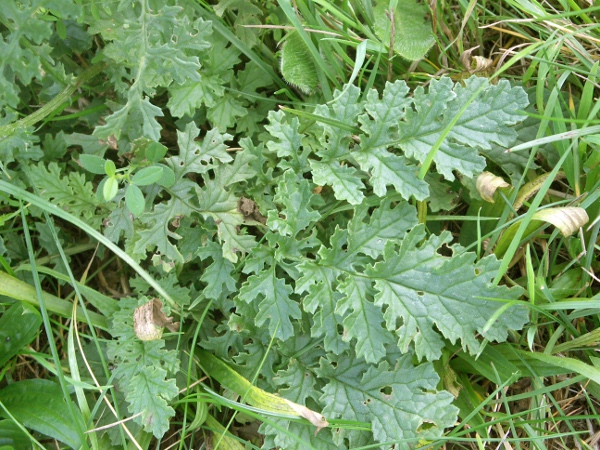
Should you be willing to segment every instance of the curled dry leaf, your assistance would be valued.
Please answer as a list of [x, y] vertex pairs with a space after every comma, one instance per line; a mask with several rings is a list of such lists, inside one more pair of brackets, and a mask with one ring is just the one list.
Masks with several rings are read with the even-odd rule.
[[558, 207], [556, 208], [548, 208], [536, 212], [533, 217], [534, 220], [541, 220], [549, 223], [558, 228], [565, 237], [572, 235], [580, 228], [588, 222], [589, 218], [587, 212], [582, 207]]
[[163, 328], [165, 327], [174, 332], [178, 330], [179, 326], [179, 322], [173, 322], [172, 318], [166, 316], [162, 310], [163, 304], [158, 298], [154, 298], [149, 302], [135, 309], [133, 319], [135, 335], [141, 340], [149, 341], [150, 340], [159, 340], [162, 336]]
[[483, 172], [478, 176], [476, 183], [476, 187], [480, 195], [484, 200], [489, 202], [494, 203], [494, 199], [493, 198], [494, 194], [498, 188], [503, 188], [511, 186], [503, 179], [489, 172]]
[[255, 202], [251, 199], [242, 196], [238, 202], [238, 210], [244, 217], [246, 222], [251, 221], [255, 221], [265, 225], [267, 220], [260, 212]]
[[478, 46], [465, 50], [460, 57], [460, 61], [470, 74], [478, 73], [486, 70], [490, 68], [493, 64], [493, 60], [480, 56], [472, 56], [472, 52], [480, 47]]

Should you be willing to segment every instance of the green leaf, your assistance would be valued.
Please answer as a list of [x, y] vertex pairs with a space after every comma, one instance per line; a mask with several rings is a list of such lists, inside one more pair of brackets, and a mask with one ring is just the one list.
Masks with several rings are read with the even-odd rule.
[[293, 336], [295, 330], [290, 319], [298, 319], [302, 316], [297, 302], [290, 298], [293, 289], [282, 279], [277, 277], [275, 271], [275, 267], [271, 266], [258, 274], [252, 276], [242, 285], [238, 296], [239, 300], [249, 303], [253, 302], [258, 304], [258, 314], [254, 319], [255, 324], [260, 327], [268, 321], [268, 329], [270, 334], [275, 336], [281, 340], [285, 340]]
[[187, 115], [192, 117], [196, 111], [204, 105], [210, 108], [215, 106], [218, 98], [222, 97], [225, 92], [223, 80], [218, 76], [212, 76], [206, 73], [200, 73], [200, 81], [189, 81], [181, 85], [171, 86], [169, 90], [170, 96], [167, 105], [173, 116], [180, 117]]
[[[179, 394], [174, 378], [169, 378], [169, 374], [174, 374], [178, 368], [179, 363], [176, 351], [164, 349], [165, 344], [164, 340], [141, 341], [136, 338], [133, 328], [133, 314], [138, 302], [135, 299], [126, 298], [119, 301], [120, 310], [113, 315], [113, 324], [110, 331], [115, 339], [108, 343], [108, 356], [116, 362], [114, 373], [129, 404], [129, 412], [136, 415], [142, 413], [133, 420], [144, 426], [145, 430], [153, 433], [159, 440], [169, 428], [169, 420], [175, 413], [168, 403]], [[143, 297], [139, 300], [141, 304], [148, 301], [147, 297]]]
[[79, 161], [82, 167], [88, 171], [95, 174], [106, 175], [105, 168], [106, 161], [102, 158], [98, 156], [94, 155], [86, 154], [80, 154]]
[[[73, 449], [79, 449], [82, 444], [78, 430], [85, 429], [84, 421], [78, 410], [70, 411], [63, 397], [63, 392], [59, 385], [48, 380], [42, 379], [30, 379], [12, 383], [0, 391], [0, 400], [15, 419], [26, 427], [41, 433], [66, 444]], [[0, 410], [0, 415], [4, 414]]]
[[355, 210], [355, 214], [348, 226], [348, 252], [354, 253], [360, 252], [375, 259], [382, 255], [387, 242], [399, 242], [409, 230], [418, 224], [417, 214], [414, 207], [404, 202], [400, 202], [392, 208], [393, 202], [385, 199], [371, 214], [368, 223], [363, 222], [368, 213], [368, 207], [362, 205]]
[[138, 186], [144, 186], [152, 184], [162, 179], [163, 173], [163, 168], [159, 166], [149, 166], [141, 169], [135, 173], [131, 179], [131, 183]]
[[102, 219], [96, 212], [103, 200], [99, 200], [94, 193], [92, 184], [86, 180], [83, 174], [72, 171], [66, 176], [62, 176], [60, 167], [55, 163], [50, 163], [47, 167], [41, 163], [35, 166], [29, 166], [27, 172], [32, 184], [37, 190], [42, 198], [60, 207], [74, 215], [85, 220], [86, 222], [95, 227], [99, 227]]
[[184, 131], [177, 130], [177, 138], [179, 149], [179, 155], [167, 158], [167, 162], [174, 172], [176, 181], [186, 174], [191, 172], [200, 174], [204, 173], [217, 161], [225, 163], [229, 162], [233, 160], [232, 156], [226, 151], [227, 147], [224, 142], [232, 137], [230, 134], [220, 134], [217, 129], [213, 129], [208, 132], [200, 144], [196, 140], [201, 132], [193, 122], [189, 122], [186, 126]]
[[11, 420], [7, 419], [8, 420], [0, 420], [0, 449], [5, 450], [23, 449], [30, 448], [31, 442], [28, 436], [20, 429], [18, 425]]
[[109, 176], [107, 177], [114, 178], [116, 174], [116, 168], [115, 163], [111, 160], [105, 160], [104, 163], [104, 173]]
[[[323, 412], [326, 417], [365, 422], [371, 423], [373, 436], [376, 442], [390, 442], [416, 438], [431, 439], [441, 436], [445, 428], [454, 425], [458, 409], [451, 405], [454, 396], [445, 391], [437, 391], [439, 378], [430, 362], [413, 367], [410, 354], [400, 357], [392, 368], [386, 360], [376, 366], [368, 364], [350, 354], [345, 354], [331, 361], [322, 359], [320, 366], [316, 371], [319, 377], [328, 377], [329, 381], [323, 389], [323, 396], [319, 399], [325, 406]], [[334, 439], [339, 446], [348, 438], [351, 449], [370, 442], [358, 431], [342, 430]]]
[[307, 171], [307, 154], [306, 150], [302, 150], [302, 136], [298, 131], [300, 123], [296, 117], [286, 122], [286, 117], [283, 111], [272, 112], [271, 110], [268, 115], [269, 123], [265, 128], [271, 135], [277, 139], [269, 141], [266, 145], [269, 150], [276, 153], [279, 158], [290, 158], [280, 162], [282, 169], [290, 168], [295, 172], [299, 173]]
[[417, 175], [418, 169], [405, 158], [397, 155], [387, 149], [394, 138], [398, 128], [399, 118], [403, 117], [407, 108], [411, 106], [411, 99], [407, 97], [408, 87], [404, 81], [397, 81], [393, 83], [386, 83], [381, 100], [376, 90], [370, 90], [367, 94], [367, 101], [365, 105], [366, 114], [359, 116], [361, 127], [365, 134], [361, 135], [360, 151], [352, 153], [355, 159], [364, 171], [370, 173], [372, 186], [375, 194], [381, 197], [386, 195], [386, 186], [391, 184], [407, 201], [412, 195], [418, 200], [424, 200], [429, 194], [428, 185], [423, 181], [418, 179]]
[[155, 163], [161, 160], [165, 155], [168, 149], [163, 145], [157, 142], [151, 142], [148, 146], [145, 151], [146, 158], [150, 163]]
[[311, 54], [303, 40], [297, 31], [293, 30], [287, 34], [284, 40], [281, 51], [280, 70], [284, 79], [291, 85], [297, 88], [305, 94], [309, 94], [317, 88], [318, 82], [317, 70]]
[[0, 318], [0, 366], [3, 366], [24, 347], [30, 343], [36, 337], [42, 322], [41, 316], [37, 310], [26, 304], [19, 302], [15, 302]]
[[144, 196], [141, 190], [134, 184], [130, 184], [126, 189], [125, 194], [125, 199], [127, 207], [132, 214], [137, 217], [143, 213], [145, 208], [145, 201]]
[[148, 97], [143, 97], [136, 91], [130, 91], [127, 103], [122, 107], [104, 119], [107, 124], [96, 127], [93, 134], [98, 137], [105, 140], [112, 136], [118, 139], [124, 134], [132, 140], [144, 136], [157, 142], [160, 138], [161, 126], [155, 118], [163, 116], [162, 110], [155, 105], [151, 104]]
[[157, 166], [162, 168], [163, 170], [161, 178], [157, 182], [160, 186], [165, 187], [172, 187], [175, 182], [175, 174], [173, 170], [169, 167], [163, 164], [157, 164]]
[[[384, 260], [366, 268], [365, 274], [375, 280], [375, 304], [385, 309], [384, 315], [388, 329], [398, 335], [398, 345], [404, 353], [413, 341], [417, 357], [430, 360], [440, 358], [443, 341], [435, 329], [452, 342], [461, 341], [463, 348], [475, 353], [479, 350], [480, 344], [475, 335], [481, 332], [488, 340], [505, 341], [509, 329], [520, 329], [528, 320], [527, 310], [520, 306], [514, 306], [502, 314], [487, 332], [483, 333], [487, 321], [508, 301], [518, 298], [522, 291], [516, 288], [510, 289], [504, 286], [493, 286], [490, 281], [494, 276], [500, 264], [493, 255], [474, 263], [476, 254], [462, 251], [459, 247], [451, 247], [453, 254], [452, 258], [439, 255], [438, 250], [442, 245], [448, 245], [452, 238], [449, 232], [444, 232], [439, 236], [431, 236], [426, 241], [423, 226], [417, 226], [405, 237], [398, 248], [392, 243], [385, 245]], [[399, 319], [403, 325], [398, 327]]]
[[340, 200], [345, 200], [354, 205], [360, 204], [365, 197], [362, 191], [365, 187], [360, 178], [357, 170], [351, 167], [343, 166], [336, 162], [323, 163], [311, 160], [310, 164], [312, 171], [314, 183], [321, 186], [327, 185], [331, 185], [334, 191], [336, 198]]
[[[407, 156], [416, 158], [419, 162], [424, 162], [435, 143], [440, 139], [452, 120], [460, 113], [462, 108], [466, 108], [456, 123], [448, 132], [433, 159], [436, 164], [436, 171], [449, 180], [454, 180], [453, 170], [459, 172], [468, 177], [474, 177], [485, 168], [485, 159], [478, 155], [477, 149], [490, 149], [493, 142], [508, 148], [515, 141], [517, 134], [510, 126], [522, 121], [526, 118], [520, 112], [528, 105], [528, 97], [521, 87], [511, 87], [508, 81], [502, 80], [496, 85], [491, 85], [487, 79], [474, 77], [465, 80], [464, 85], [458, 84], [454, 85], [450, 79], [446, 77], [432, 81], [426, 94], [423, 87], [418, 87], [414, 93], [414, 110], [407, 108], [405, 119], [399, 123], [399, 144]], [[473, 94], [480, 93], [471, 101]]]
[[375, 20], [374, 26], [375, 32], [385, 45], [389, 47], [391, 36], [391, 29], [395, 30], [393, 45], [394, 51], [403, 57], [412, 61], [422, 59], [435, 42], [435, 37], [430, 23], [425, 19], [429, 13], [428, 6], [416, 0], [397, 0], [397, 5], [393, 15], [394, 21], [393, 28], [388, 12], [391, 2], [387, 0], [376, 0], [373, 9]]
[[106, 178], [106, 182], [103, 187], [103, 195], [105, 200], [108, 201], [112, 200], [116, 195], [118, 190], [118, 184], [119, 184], [117, 179], [112, 177]]
[[313, 197], [308, 181], [304, 179], [299, 179], [293, 172], [288, 170], [284, 173], [279, 182], [277, 192], [274, 198], [274, 202], [285, 205], [285, 209], [278, 211], [269, 211], [267, 224], [272, 230], [277, 231], [283, 235], [294, 237], [311, 223], [316, 221], [320, 218], [320, 214], [312, 209], [310, 204]]
[[216, 242], [208, 242], [205, 246], [198, 248], [197, 254], [203, 261], [211, 257], [213, 262], [203, 271], [200, 280], [204, 282], [206, 286], [203, 292], [206, 297], [217, 300], [224, 294], [228, 294], [236, 290], [236, 281], [233, 277], [234, 267], [233, 263], [223, 257], [222, 250]]

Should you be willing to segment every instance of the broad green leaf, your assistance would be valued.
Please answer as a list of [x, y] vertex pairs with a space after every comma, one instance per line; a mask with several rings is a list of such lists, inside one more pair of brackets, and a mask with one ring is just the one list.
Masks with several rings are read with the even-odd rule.
[[88, 171], [95, 174], [106, 175], [105, 169], [105, 165], [106, 161], [102, 158], [98, 156], [89, 154], [81, 154], [79, 160], [82, 167]]
[[149, 166], [141, 169], [135, 173], [131, 179], [131, 183], [132, 183], [138, 186], [144, 186], [152, 184], [159, 181], [163, 175], [163, 168], [159, 166]]
[[[266, 424], [261, 425], [260, 432], [267, 435], [265, 446], [277, 447], [279, 448], [303, 450], [307, 448], [307, 443], [320, 450], [334, 450], [340, 448], [332, 443], [332, 432], [330, 428], [321, 429], [315, 435], [314, 426], [286, 420], [277, 420], [276, 424], [288, 430], [292, 436], [279, 432], [276, 428]], [[274, 382], [281, 387], [278, 394], [294, 403], [305, 404], [308, 398], [318, 401], [319, 391], [316, 387], [316, 377], [309, 367], [305, 367], [297, 359], [290, 359], [288, 369], [278, 371]]]
[[4, 312], [0, 318], [0, 366], [3, 366], [24, 347], [30, 343], [36, 337], [42, 322], [41, 316], [37, 310], [29, 305], [16, 302], [9, 309]]
[[246, 179], [254, 175], [254, 171], [249, 168], [247, 162], [252, 156], [245, 153], [238, 154], [233, 164], [219, 166], [215, 171], [215, 178], [206, 180], [205, 186], [197, 190], [199, 209], [200, 214], [206, 219], [211, 218], [217, 226], [218, 236], [223, 246], [223, 257], [235, 263], [238, 259], [238, 253], [247, 253], [256, 243], [255, 237], [244, 233], [238, 228], [244, 223], [244, 217], [238, 210], [238, 198], [225, 187], [229, 185]]
[[180, 262], [184, 261], [175, 243], [180, 237], [177, 233], [169, 229], [170, 222], [178, 216], [184, 216], [190, 214], [192, 210], [185, 200], [192, 196], [188, 192], [187, 197], [182, 197], [173, 196], [168, 202], [157, 204], [154, 208], [153, 214], [143, 215], [139, 218], [147, 228], [137, 230], [132, 249], [131, 254], [140, 258], [145, 257], [147, 251], [153, 249], [162, 257], [166, 258], [165, 263]]
[[223, 132], [230, 128], [235, 127], [236, 123], [238, 119], [247, 115], [249, 110], [233, 95], [227, 92], [223, 96], [218, 98], [213, 106], [208, 109], [207, 117], [214, 127]]
[[232, 138], [230, 134], [220, 134], [217, 129], [213, 129], [208, 132], [200, 144], [197, 140], [200, 132], [194, 122], [189, 122], [183, 131], [177, 130], [177, 137], [179, 149], [179, 155], [167, 158], [167, 164], [174, 170], [176, 181], [189, 172], [201, 174], [204, 173], [211, 167], [211, 163], [219, 162], [226, 163], [233, 160], [232, 156], [226, 151], [227, 147], [224, 142]]
[[298, 173], [307, 171], [307, 151], [302, 149], [302, 136], [298, 131], [300, 123], [298, 119], [294, 117], [286, 123], [285, 118], [285, 113], [281, 111], [274, 112], [270, 111], [268, 116], [270, 124], [264, 127], [271, 135], [277, 139], [269, 141], [266, 145], [269, 150], [276, 153], [279, 158], [282, 158], [280, 164], [283, 169], [289, 168]]
[[393, 140], [398, 129], [399, 119], [405, 115], [406, 108], [410, 107], [411, 99], [407, 97], [408, 87], [404, 81], [397, 81], [393, 83], [386, 83], [381, 100], [376, 90], [369, 90], [365, 107], [367, 113], [360, 116], [361, 129], [366, 133], [361, 136], [360, 151], [353, 153], [355, 159], [364, 171], [370, 173], [372, 186], [376, 195], [382, 197], [386, 195], [387, 185], [391, 185], [407, 200], [413, 196], [418, 200], [424, 200], [429, 194], [427, 184], [417, 178], [417, 168], [405, 158], [387, 150]]
[[223, 81], [220, 77], [207, 75], [206, 73], [200, 73], [200, 81], [189, 81], [181, 85], [174, 85], [169, 88], [170, 96], [167, 104], [172, 115], [179, 117], [183, 117], [184, 115], [193, 116], [196, 111], [204, 105], [207, 107], [213, 107], [217, 104], [217, 99], [223, 96], [225, 92], [223, 85]]
[[390, 46], [392, 29], [395, 31], [393, 39], [393, 50], [405, 58], [414, 61], [423, 58], [436, 41], [432, 30], [432, 26], [426, 18], [430, 13], [427, 5], [416, 0], [397, 0], [397, 6], [393, 13], [393, 27], [388, 12], [391, 2], [387, 0], [375, 0], [373, 10], [375, 18], [374, 27], [376, 34], [386, 46]]
[[130, 184], [126, 189], [125, 194], [125, 199], [127, 207], [132, 214], [137, 217], [143, 213], [145, 208], [145, 201], [144, 196], [141, 190], [134, 184]]
[[393, 334], [385, 329], [381, 307], [372, 303], [373, 293], [370, 281], [362, 277], [354, 276], [348, 276], [337, 288], [345, 296], [337, 302], [336, 313], [344, 317], [343, 321], [344, 331], [343, 340], [348, 341], [354, 340], [356, 353], [359, 357], [363, 357], [367, 362], [378, 363], [386, 354], [385, 346], [394, 343]]
[[151, 103], [148, 97], [143, 97], [137, 92], [132, 90], [128, 95], [128, 100], [126, 104], [115, 111], [105, 119], [106, 124], [95, 128], [94, 135], [105, 140], [112, 136], [118, 139], [123, 135], [133, 139], [143, 136], [156, 141], [160, 140], [160, 134], [161, 126], [155, 118], [164, 116], [161, 109]]
[[31, 444], [29, 437], [10, 419], [0, 420], [0, 449], [7, 450], [22, 449], [29, 448]]
[[[73, 449], [79, 449], [82, 444], [78, 430], [86, 429], [79, 410], [70, 411], [63, 397], [63, 392], [59, 385], [48, 380], [42, 379], [29, 379], [13, 383], [0, 390], [0, 400], [14, 418], [28, 428], [34, 430], [66, 444]], [[0, 415], [4, 414], [0, 410]]]
[[141, 8], [134, 4], [124, 2], [119, 4], [118, 13], [114, 13], [109, 17], [104, 16], [90, 23], [90, 34], [99, 33], [108, 42], [103, 51], [103, 55], [113, 61], [116, 65], [130, 69], [132, 78], [136, 77], [136, 82], [147, 94], [158, 86], [168, 86], [173, 83], [181, 84], [188, 80], [199, 80], [198, 71], [200, 64], [198, 56], [211, 47], [208, 39], [212, 31], [210, 23], [198, 18], [192, 22], [182, 7], [162, 5], [159, 14], [148, 7]]
[[157, 182], [160, 186], [168, 188], [172, 186], [175, 182], [175, 174], [173, 169], [163, 164], [157, 164], [157, 166], [162, 168], [163, 170], [161, 178]]
[[[384, 259], [365, 270], [365, 274], [375, 280], [375, 304], [385, 309], [384, 315], [388, 329], [397, 334], [399, 348], [405, 353], [413, 341], [417, 357], [430, 360], [439, 358], [443, 347], [442, 338], [435, 329], [452, 342], [461, 341], [462, 347], [475, 354], [481, 346], [475, 333], [482, 333], [487, 322], [498, 309], [508, 302], [519, 297], [522, 291], [516, 288], [510, 289], [504, 286], [492, 286], [491, 280], [500, 264], [493, 255], [475, 263], [475, 254], [462, 251], [459, 247], [452, 247], [453, 257], [444, 257], [437, 252], [440, 247], [449, 243], [451, 239], [450, 232], [445, 232], [438, 236], [432, 236], [421, 244], [426, 235], [422, 226], [417, 226], [405, 237], [398, 248], [392, 242], [385, 246]], [[505, 341], [509, 329], [520, 329], [528, 320], [527, 310], [520, 306], [513, 306], [501, 315], [488, 331], [482, 334], [489, 340]], [[402, 324], [398, 329], [398, 320]]]
[[[371, 423], [373, 439], [377, 442], [388, 442], [415, 438], [432, 439], [441, 436], [445, 428], [454, 425], [458, 409], [452, 406], [453, 396], [445, 391], [437, 391], [439, 377], [430, 363], [413, 366], [410, 354], [404, 355], [391, 367], [387, 360], [376, 366], [368, 364], [350, 354], [345, 354], [331, 360], [322, 359], [317, 374], [330, 380], [323, 389], [323, 394], [320, 400], [325, 406], [322, 413], [329, 418], [339, 418]], [[350, 449], [373, 442], [371, 439], [365, 439], [364, 432], [347, 430], [342, 430], [339, 434], [334, 435], [334, 441], [339, 445], [343, 445], [343, 439], [348, 439]]]
[[342, 326], [342, 317], [336, 313], [337, 302], [342, 298], [342, 294], [336, 290], [332, 289], [338, 275], [338, 272], [328, 267], [321, 266], [311, 262], [303, 262], [298, 267], [303, 276], [296, 282], [296, 294], [308, 293], [303, 296], [302, 305], [304, 310], [312, 314], [311, 336], [318, 338], [323, 337], [323, 344], [326, 351], [340, 354], [349, 348], [349, 344], [342, 339], [342, 334], [339, 330]]

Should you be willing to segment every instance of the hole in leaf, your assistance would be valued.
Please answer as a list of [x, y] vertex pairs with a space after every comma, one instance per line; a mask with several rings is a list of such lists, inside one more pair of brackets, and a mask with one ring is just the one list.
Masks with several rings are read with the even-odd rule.
[[380, 390], [380, 394], [381, 393], [386, 396], [390, 396], [393, 392], [393, 390], [391, 386], [385, 386]]
[[425, 292], [423, 291], [416, 291], [417, 295], [422, 296], [426, 295], [425, 294]]
[[475, 268], [475, 272], [474, 270], [476, 276], [479, 276], [482, 272], [479, 268]]
[[440, 255], [443, 256], [448, 257], [452, 257], [453, 255], [453, 250], [445, 244], [442, 245], [442, 246], [438, 248], [436, 252]]
[[344, 331], [343, 325], [342, 324], [338, 324], [337, 327], [337, 332], [339, 336], [343, 335]]
[[431, 422], [424, 422], [417, 428], [417, 432], [420, 433], [436, 428], [436, 424]]

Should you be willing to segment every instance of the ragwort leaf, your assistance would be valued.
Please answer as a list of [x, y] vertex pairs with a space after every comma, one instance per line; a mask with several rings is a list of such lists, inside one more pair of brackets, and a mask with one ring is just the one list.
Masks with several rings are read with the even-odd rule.
[[[416, 366], [412, 365], [410, 353], [401, 357], [392, 368], [386, 360], [376, 366], [370, 365], [350, 354], [345, 354], [332, 361], [321, 359], [320, 368], [316, 370], [318, 376], [328, 378], [329, 382], [323, 389], [324, 393], [320, 400], [325, 406], [323, 413], [327, 418], [340, 418], [371, 423], [373, 436], [377, 442], [401, 442], [406, 439], [439, 437], [445, 428], [454, 424], [458, 409], [451, 405], [454, 396], [445, 391], [436, 391], [440, 379], [430, 362]], [[350, 449], [371, 443], [363, 432], [342, 429], [340, 434], [334, 434], [334, 440], [339, 446], [348, 438]]]
[[312, 209], [311, 202], [313, 195], [310, 188], [308, 180], [299, 179], [292, 171], [288, 170], [280, 177], [277, 192], [274, 199], [275, 203], [282, 204], [287, 207], [279, 212], [271, 210], [268, 214], [268, 220], [267, 224], [272, 230], [277, 231], [283, 235], [294, 237], [312, 222], [316, 221], [320, 218], [320, 214]]
[[[384, 315], [388, 329], [399, 336], [398, 345], [404, 353], [413, 341], [417, 357], [430, 360], [440, 358], [443, 345], [442, 338], [435, 329], [452, 342], [461, 341], [464, 348], [475, 354], [481, 346], [475, 335], [481, 333], [490, 340], [505, 341], [508, 329], [520, 329], [528, 321], [527, 309], [515, 305], [500, 316], [488, 332], [483, 333], [486, 323], [505, 302], [516, 299], [521, 295], [521, 289], [492, 285], [490, 281], [500, 264], [493, 255], [474, 264], [475, 253], [462, 252], [458, 247], [450, 247], [455, 254], [450, 258], [439, 254], [437, 250], [451, 242], [451, 235], [447, 231], [438, 236], [432, 236], [420, 245], [426, 235], [423, 226], [417, 226], [405, 237], [397, 250], [392, 242], [385, 247], [385, 259], [366, 269], [365, 274], [375, 280], [375, 304], [385, 309]], [[487, 300], [495, 297], [500, 301]], [[403, 323], [398, 329], [397, 321]]]
[[286, 340], [294, 335], [294, 327], [290, 319], [298, 319], [302, 316], [297, 302], [290, 298], [293, 289], [282, 279], [277, 277], [275, 271], [274, 265], [249, 278], [245, 284], [241, 287], [238, 298], [247, 303], [251, 303], [262, 297], [262, 299], [258, 305], [258, 314], [254, 320], [258, 328], [268, 322], [268, 329], [271, 334], [282, 340]]
[[[405, 121], [400, 122], [400, 145], [407, 155], [423, 162], [432, 148], [452, 121], [460, 112], [462, 108], [466, 108], [456, 123], [447, 134], [434, 158], [437, 172], [449, 180], [454, 180], [453, 169], [471, 178], [481, 172], [485, 166], [485, 159], [477, 153], [477, 149], [490, 150], [492, 142], [508, 147], [515, 141], [517, 134], [510, 126], [522, 121], [526, 118], [521, 112], [528, 104], [528, 97], [521, 87], [511, 87], [507, 80], [502, 80], [496, 85], [491, 85], [486, 78], [472, 77], [464, 81], [464, 87], [459, 84], [454, 85], [448, 77], [432, 81], [426, 94], [423, 87], [418, 87], [414, 94], [414, 111], [408, 108]], [[468, 102], [478, 93], [471, 103]]]

